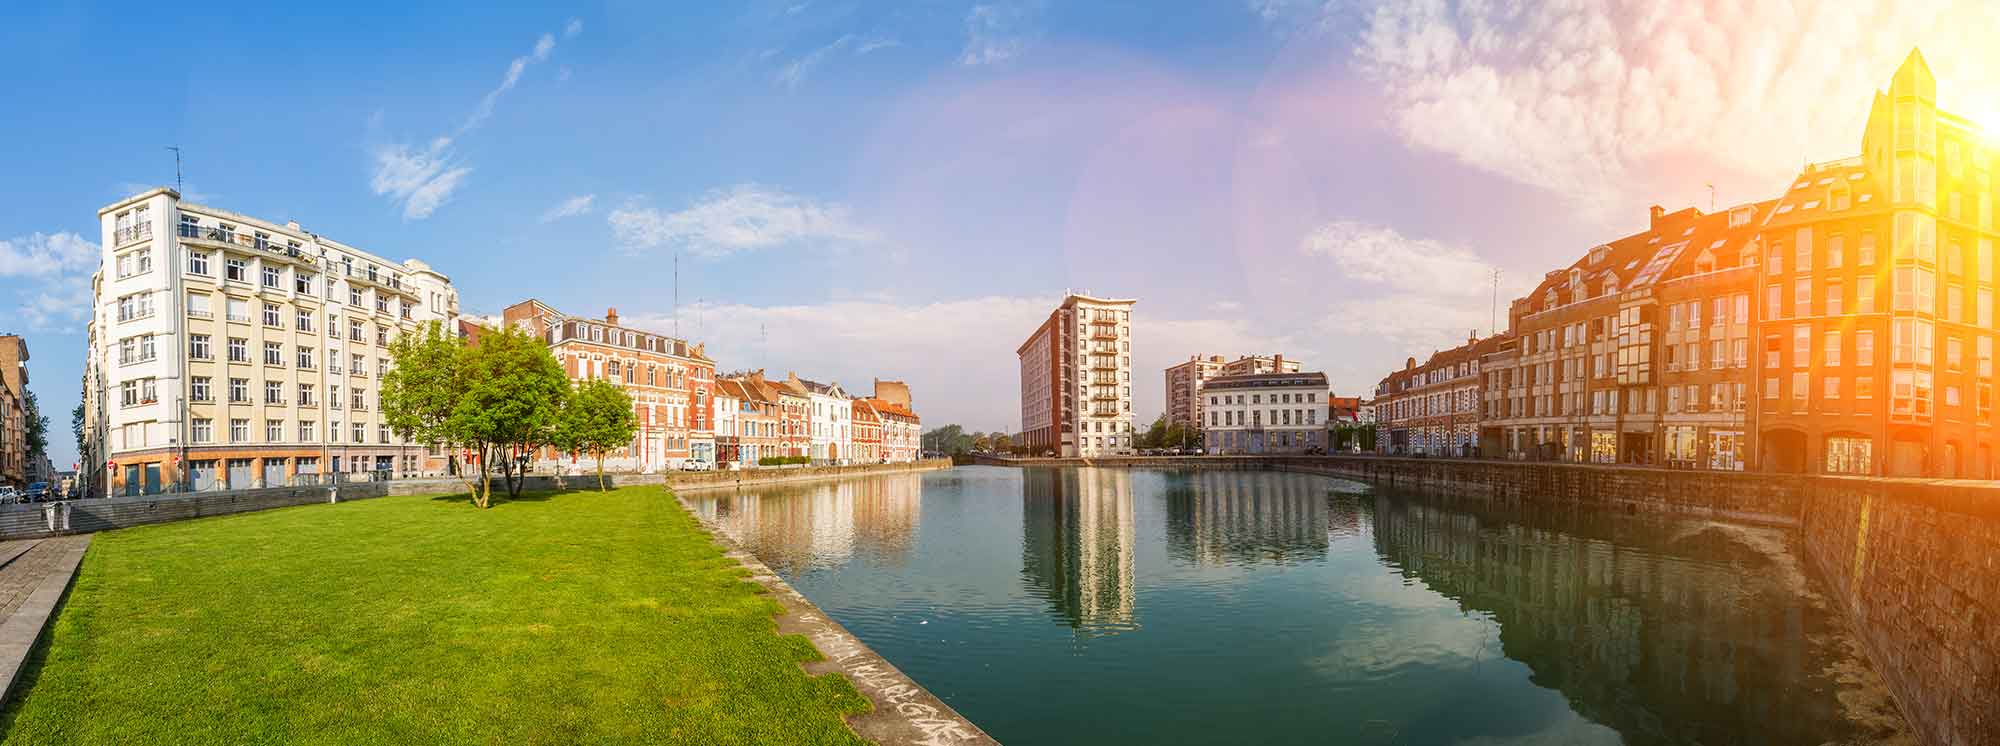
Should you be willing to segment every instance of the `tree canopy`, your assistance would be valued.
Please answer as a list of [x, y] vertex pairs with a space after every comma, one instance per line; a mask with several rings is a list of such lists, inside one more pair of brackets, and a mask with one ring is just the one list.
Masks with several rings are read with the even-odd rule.
[[590, 453], [595, 457], [600, 491], [605, 491], [604, 463], [607, 452], [631, 444], [636, 432], [636, 419], [631, 398], [621, 387], [607, 380], [595, 379], [584, 382], [575, 389], [562, 411], [554, 441], [559, 448], [570, 453]]

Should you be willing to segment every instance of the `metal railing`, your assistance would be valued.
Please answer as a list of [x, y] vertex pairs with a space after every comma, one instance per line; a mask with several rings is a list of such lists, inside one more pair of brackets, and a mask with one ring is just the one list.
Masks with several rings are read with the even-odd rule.
[[151, 222], [147, 222], [115, 229], [114, 234], [114, 244], [120, 245], [152, 237]]

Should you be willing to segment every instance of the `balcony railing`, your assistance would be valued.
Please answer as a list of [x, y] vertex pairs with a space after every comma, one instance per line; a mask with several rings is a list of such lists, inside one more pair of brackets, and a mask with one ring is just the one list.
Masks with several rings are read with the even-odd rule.
[[315, 258], [306, 253], [300, 246], [280, 245], [265, 237], [223, 230], [216, 227], [182, 224], [178, 228], [177, 234], [181, 237], [226, 244], [292, 258], [307, 264], [316, 264]]
[[114, 234], [114, 243], [121, 246], [128, 243], [149, 238], [151, 237], [151, 221], [115, 229]]

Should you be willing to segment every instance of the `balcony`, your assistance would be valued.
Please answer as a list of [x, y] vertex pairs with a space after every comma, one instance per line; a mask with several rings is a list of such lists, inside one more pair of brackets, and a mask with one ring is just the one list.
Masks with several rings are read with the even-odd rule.
[[114, 244], [120, 246], [152, 237], [151, 221], [140, 224], [119, 228], [114, 231]]
[[1093, 358], [1089, 365], [1090, 368], [1096, 370], [1117, 370], [1118, 366], [1115, 359], [1101, 358]]
[[1117, 328], [1109, 326], [1093, 326], [1091, 332], [1092, 339], [1107, 339], [1114, 340], [1118, 338]]
[[1116, 392], [1094, 392], [1090, 395], [1090, 399], [1096, 401], [1116, 401], [1120, 398]]

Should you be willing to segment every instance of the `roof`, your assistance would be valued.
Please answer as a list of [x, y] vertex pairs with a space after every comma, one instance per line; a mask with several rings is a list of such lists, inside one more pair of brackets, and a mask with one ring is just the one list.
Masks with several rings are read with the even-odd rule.
[[1741, 266], [1745, 248], [1753, 242], [1777, 201], [1773, 200], [1734, 206], [1726, 210], [1705, 214], [1691, 206], [1669, 214], [1656, 207], [1648, 229], [1590, 248], [1567, 267], [1546, 273], [1542, 281], [1525, 297], [1517, 301], [1528, 315], [1560, 306], [1604, 296], [1613, 285], [1619, 291], [1648, 286], [1694, 274]]
[[879, 414], [901, 416], [914, 419], [918, 417], [915, 412], [897, 403], [887, 401], [871, 397], [858, 400], [865, 402]]
[[743, 400], [750, 400], [751, 398], [746, 392], [742, 383], [734, 380], [725, 378], [716, 380], [716, 386], [721, 395]]
[[1316, 386], [1323, 388], [1328, 385], [1328, 379], [1323, 372], [1300, 372], [1298, 373], [1271, 373], [1234, 375], [1211, 378], [1203, 383], [1203, 390], [1214, 389], [1225, 389]]

